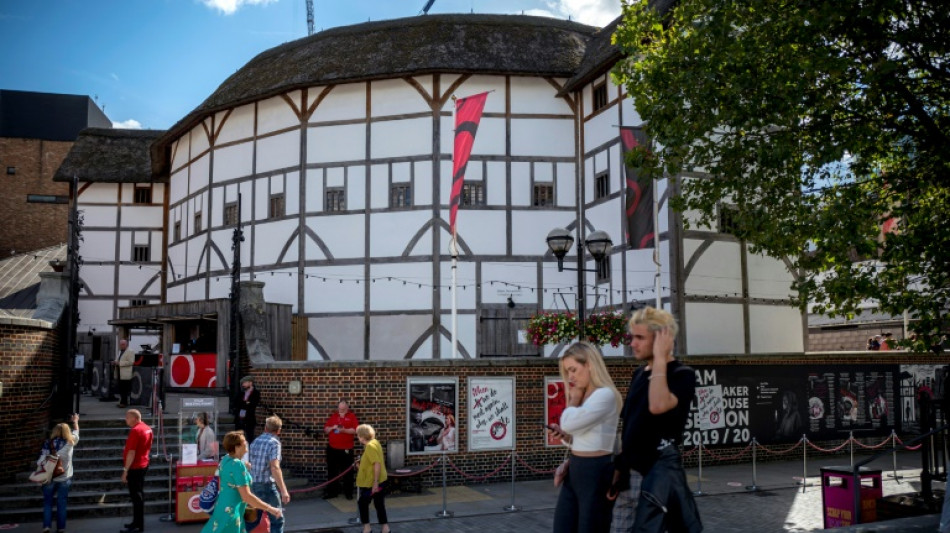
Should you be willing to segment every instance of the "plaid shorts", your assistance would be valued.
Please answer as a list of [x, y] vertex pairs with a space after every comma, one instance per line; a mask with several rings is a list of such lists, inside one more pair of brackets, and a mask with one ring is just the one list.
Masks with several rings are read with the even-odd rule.
[[630, 470], [630, 488], [619, 493], [614, 505], [611, 524], [611, 533], [630, 533], [634, 525], [638, 500], [639, 499], [642, 480], [642, 476], [634, 470]]

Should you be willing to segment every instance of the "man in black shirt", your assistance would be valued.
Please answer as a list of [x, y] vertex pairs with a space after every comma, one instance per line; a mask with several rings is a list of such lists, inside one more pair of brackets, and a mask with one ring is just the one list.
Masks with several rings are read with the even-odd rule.
[[615, 477], [620, 488], [625, 489], [631, 477], [631, 470], [643, 476], [633, 526], [628, 531], [645, 532], [682, 531], [692, 533], [703, 531], [700, 518], [683, 470], [677, 446], [681, 439], [695, 392], [696, 380], [694, 370], [673, 358], [673, 346], [678, 327], [672, 315], [665, 311], [648, 307], [634, 312], [629, 322], [633, 350], [635, 358], [646, 363], [634, 372], [621, 415], [623, 426], [621, 455], [616, 462], [618, 471]]

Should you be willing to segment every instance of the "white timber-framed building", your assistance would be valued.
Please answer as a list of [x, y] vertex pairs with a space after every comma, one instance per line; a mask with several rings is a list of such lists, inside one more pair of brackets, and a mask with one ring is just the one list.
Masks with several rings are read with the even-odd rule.
[[[544, 239], [552, 228], [580, 229], [579, 242], [595, 229], [608, 232], [615, 246], [601, 271], [584, 275], [587, 311], [629, 308], [655, 302], [653, 250], [634, 250], [625, 244], [624, 169], [619, 127], [642, 125], [631, 101], [608, 73], [622, 55], [609, 41], [617, 22], [601, 29], [563, 20], [519, 15], [431, 15], [330, 29], [261, 53], [224, 82], [203, 103], [165, 132], [127, 133], [151, 167], [146, 173], [113, 167], [108, 159], [64, 165], [56, 179], [80, 178], [79, 208], [85, 213], [80, 331], [108, 329], [122, 307], [226, 299], [230, 291], [231, 239], [239, 217], [243, 228], [242, 279], [262, 282], [265, 302], [290, 305], [305, 346], [293, 347], [293, 358], [318, 361], [451, 358], [449, 214], [454, 119], [452, 97], [490, 91], [468, 166], [458, 224], [460, 254], [458, 271], [459, 357], [557, 355], [561, 347], [533, 347], [517, 332], [535, 312], [574, 306], [578, 274], [559, 271]], [[661, 300], [683, 323], [677, 350], [692, 354], [803, 352], [805, 329], [801, 312], [790, 304], [791, 274], [783, 261], [754, 255], [724, 228], [684, 228], [683, 216], [669, 209], [667, 180], [658, 181]], [[115, 144], [109, 132], [86, 131], [91, 143]], [[146, 186], [152, 191], [149, 206], [139, 206], [135, 199]], [[604, 347], [606, 355], [623, 355], [624, 348]], [[291, 359], [291, 354], [274, 352], [276, 359]]]

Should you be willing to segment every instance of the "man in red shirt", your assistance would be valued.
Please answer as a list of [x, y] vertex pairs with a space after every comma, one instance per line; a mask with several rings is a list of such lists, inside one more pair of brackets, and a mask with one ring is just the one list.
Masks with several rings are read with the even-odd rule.
[[153, 437], [152, 429], [142, 421], [141, 412], [135, 409], [129, 409], [126, 414], [125, 419], [126, 423], [131, 429], [128, 436], [123, 453], [123, 472], [120, 480], [127, 485], [133, 506], [133, 521], [125, 525], [121, 533], [140, 533], [144, 531], [144, 484], [149, 462], [149, 458]]
[[[328, 436], [328, 443], [326, 451], [328, 479], [333, 479], [354, 464], [353, 452], [354, 442], [354, 437], [358, 423], [357, 417], [350, 411], [346, 400], [341, 400], [338, 405], [338, 411], [329, 417], [325, 425], [324, 431]], [[328, 485], [325, 489], [323, 499], [330, 499], [339, 494], [341, 490], [347, 499], [353, 499], [354, 479], [353, 471], [349, 470], [342, 478]]]

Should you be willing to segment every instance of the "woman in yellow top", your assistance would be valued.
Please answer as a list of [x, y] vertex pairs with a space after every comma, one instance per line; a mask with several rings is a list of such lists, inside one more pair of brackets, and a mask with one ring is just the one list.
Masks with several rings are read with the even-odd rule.
[[387, 476], [381, 444], [375, 438], [375, 430], [369, 424], [363, 424], [358, 426], [356, 430], [357, 438], [364, 447], [357, 475], [356, 483], [359, 491], [358, 504], [360, 519], [363, 526], [363, 533], [371, 533], [371, 527], [369, 521], [369, 504], [371, 500], [374, 504], [382, 533], [390, 533], [384, 499], [387, 486]]

